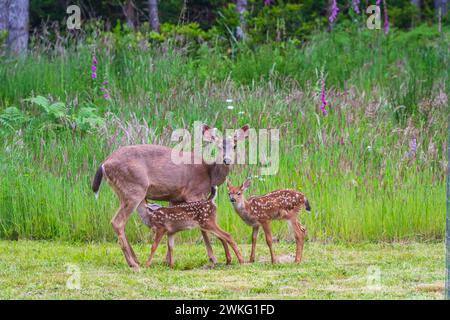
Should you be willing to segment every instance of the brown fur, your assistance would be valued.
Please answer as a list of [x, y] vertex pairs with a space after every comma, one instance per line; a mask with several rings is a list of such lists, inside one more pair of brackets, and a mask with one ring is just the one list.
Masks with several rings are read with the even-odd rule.
[[295, 261], [297, 263], [301, 262], [304, 243], [304, 238], [306, 231], [305, 227], [300, 224], [297, 219], [300, 210], [309, 208], [309, 204], [304, 194], [294, 190], [284, 189], [274, 191], [262, 196], [254, 196], [246, 200], [244, 196], [244, 191], [250, 186], [250, 181], [248, 178], [240, 187], [233, 187], [229, 181], [227, 181], [229, 196], [235, 210], [243, 220], [247, 224], [253, 227], [252, 240], [252, 248], [250, 262], [254, 262], [257, 237], [260, 225], [262, 226], [265, 233], [267, 244], [270, 250], [272, 262], [273, 264], [277, 260], [272, 249], [272, 237], [270, 225], [272, 220], [287, 220], [293, 229], [297, 247]]
[[153, 205], [148, 205], [148, 210], [140, 213], [141, 218], [144, 223], [155, 231], [155, 239], [151, 249], [150, 255], [145, 266], [150, 266], [155, 252], [163, 235], [168, 233], [168, 251], [167, 262], [173, 268], [173, 235], [180, 231], [193, 228], [199, 228], [204, 231], [208, 231], [214, 233], [222, 242], [226, 254], [227, 264], [231, 263], [231, 256], [227, 244], [231, 245], [240, 263], [242, 263], [243, 259], [231, 235], [222, 230], [216, 223], [216, 214], [217, 210], [214, 198], [216, 192], [215, 187], [212, 190], [212, 195], [211, 199], [204, 201], [199, 201], [168, 207], [160, 207]]
[[[93, 190], [98, 189], [103, 175], [120, 199], [120, 207], [111, 222], [114, 230], [118, 236], [119, 244], [130, 267], [137, 268], [139, 264], [135, 254], [127, 239], [125, 232], [125, 227], [131, 214], [136, 210], [140, 212], [146, 211], [146, 199], [169, 201], [172, 204], [204, 200], [210, 191], [212, 186], [222, 184], [229, 172], [230, 166], [222, 163], [207, 164], [202, 159], [198, 160], [200, 164], [173, 164], [171, 157], [172, 149], [164, 146], [156, 145], [134, 145], [120, 148], [109, 156], [100, 167], [102, 174], [96, 174], [93, 185]], [[212, 262], [216, 262], [207, 233], [202, 231], [209, 258]], [[209, 137], [211, 141], [217, 140], [208, 126], [204, 125], [202, 134]], [[244, 139], [248, 134], [248, 125], [242, 128]], [[193, 159], [195, 154], [188, 152], [187, 156]]]

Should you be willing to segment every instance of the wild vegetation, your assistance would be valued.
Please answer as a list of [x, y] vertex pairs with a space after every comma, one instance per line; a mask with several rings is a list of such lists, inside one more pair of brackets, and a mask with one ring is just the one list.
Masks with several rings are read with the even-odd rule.
[[[237, 128], [248, 122], [253, 128], [279, 128], [281, 133], [279, 170], [276, 175], [255, 177], [250, 194], [260, 194], [279, 188], [297, 188], [307, 195], [312, 207], [312, 214], [302, 214], [302, 223], [308, 227], [308, 239], [327, 241], [377, 241], [443, 239], [445, 229], [445, 191], [448, 103], [449, 29], [445, 25], [440, 33], [436, 26], [422, 25], [410, 31], [392, 30], [386, 35], [380, 30], [369, 30], [357, 23], [343, 23], [335, 26], [332, 32], [315, 32], [308, 41], [301, 44], [295, 41], [269, 42], [256, 46], [238, 42], [215, 46], [214, 38], [201, 42], [175, 37], [156, 43], [144, 34], [124, 30], [120, 26], [113, 30], [93, 29], [74, 38], [70, 35], [53, 39], [37, 34], [31, 40], [33, 49], [26, 58], [2, 56], [0, 67], [0, 238], [59, 239], [82, 241], [116, 239], [109, 222], [118, 205], [116, 197], [109, 188], [102, 186], [99, 200], [95, 201], [90, 186], [91, 179], [102, 160], [119, 146], [137, 143], [173, 144], [170, 140], [171, 130], [182, 127], [192, 128], [194, 121], [202, 121], [220, 129]], [[219, 188], [219, 224], [239, 241], [248, 241], [249, 231], [232, 209], [223, 187]], [[236, 184], [249, 175], [258, 175], [258, 165], [234, 166], [230, 178]], [[135, 216], [127, 231], [133, 241], [147, 239], [147, 231]], [[273, 230], [276, 238], [287, 238], [288, 232], [282, 223]], [[197, 232], [183, 234], [184, 239], [196, 240], [201, 236]], [[325, 116], [322, 109], [324, 98], [327, 103]], [[228, 107], [227, 99], [232, 99], [233, 110]]]

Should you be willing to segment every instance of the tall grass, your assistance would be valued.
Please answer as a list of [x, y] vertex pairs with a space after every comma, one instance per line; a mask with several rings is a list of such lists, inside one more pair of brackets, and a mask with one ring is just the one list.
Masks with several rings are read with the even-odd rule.
[[[277, 174], [254, 180], [248, 194], [261, 194], [277, 188], [296, 188], [302, 190], [310, 200], [313, 210], [300, 218], [307, 227], [309, 238], [326, 241], [384, 241], [412, 239], [441, 239], [445, 231], [445, 154], [448, 107], [448, 56], [449, 33], [437, 34], [429, 27], [421, 27], [407, 33], [395, 32], [387, 38], [370, 31], [341, 30], [317, 35], [311, 42], [299, 48], [289, 44], [265, 45], [252, 50], [243, 46], [233, 49], [238, 53], [232, 58], [222, 49], [203, 45], [186, 55], [186, 50], [163, 45], [144, 49], [137, 47], [121, 47], [99, 40], [96, 44], [99, 80], [93, 83], [90, 76], [92, 46], [81, 45], [76, 49], [67, 49], [57, 54], [38, 47], [28, 58], [21, 60], [3, 58], [0, 67], [0, 111], [14, 105], [33, 114], [38, 113], [22, 99], [39, 94], [67, 103], [68, 108], [76, 109], [85, 104], [93, 106], [106, 118], [106, 126], [87, 133], [69, 129], [41, 130], [25, 126], [0, 136], [0, 238], [64, 239], [82, 241], [116, 239], [109, 222], [118, 206], [118, 201], [109, 187], [102, 185], [99, 201], [95, 201], [90, 188], [91, 179], [101, 161], [120, 145], [146, 142], [170, 145], [170, 131], [182, 127], [191, 128], [194, 121], [202, 121], [222, 129], [233, 128], [249, 123], [254, 128], [277, 128], [281, 129], [280, 166]], [[241, 241], [248, 240], [250, 231], [233, 211], [222, 185], [218, 196], [219, 223]], [[320, 70], [326, 73], [327, 97], [331, 107], [328, 117], [321, 116], [317, 83]], [[242, 182], [247, 175], [258, 173], [258, 165], [234, 166], [230, 178], [235, 183]], [[136, 241], [147, 238], [148, 232], [135, 216], [127, 227], [128, 236]], [[112, 100], [104, 100], [99, 93], [98, 86], [107, 79]], [[288, 228], [282, 223], [275, 223], [275, 237], [288, 238]], [[198, 232], [193, 231], [183, 235], [184, 239], [199, 240]], [[232, 97], [236, 108], [228, 111], [225, 101]], [[418, 149], [414, 153], [410, 145], [415, 137]]]

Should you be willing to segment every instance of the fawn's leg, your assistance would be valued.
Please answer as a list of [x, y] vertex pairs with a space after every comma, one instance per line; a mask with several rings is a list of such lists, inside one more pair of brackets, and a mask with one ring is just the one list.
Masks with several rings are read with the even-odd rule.
[[272, 240], [273, 242], [272, 236], [270, 224], [270, 221], [264, 221], [266, 222], [261, 222], [262, 227], [265, 233], [266, 242], [269, 248], [271, 256], [271, 260], [273, 264], [277, 263], [277, 259], [272, 248]]
[[168, 237], [168, 250], [166, 258], [167, 258], [167, 262], [170, 268], [173, 268], [174, 266], [173, 252], [173, 248], [174, 244], [175, 236], [174, 234], [169, 234]]
[[299, 263], [301, 262], [304, 244], [304, 239], [306, 231], [306, 230], [297, 220], [295, 216], [291, 221], [292, 221], [292, 225], [296, 242], [296, 252], [295, 263]]
[[[206, 231], [201, 230], [202, 236], [206, 246], [207, 252], [209, 259], [212, 264], [216, 264], [217, 263], [217, 259], [214, 255], [210, 240], [208, 235]], [[201, 196], [193, 196], [188, 198], [183, 202], [193, 202], [198, 201], [205, 200], [204, 196], [199, 195]], [[171, 205], [176, 204], [180, 204], [180, 202], [171, 202]]]
[[236, 244], [230, 234], [224, 231], [217, 225], [215, 221], [211, 221], [205, 228], [206, 230], [206, 228], [213, 233], [220, 239], [226, 241], [231, 246], [237, 257], [238, 260], [241, 265], [244, 261], [242, 256]]
[[253, 227], [252, 236], [252, 245], [250, 258], [249, 262], [252, 263], [255, 261], [255, 254], [257, 238], [259, 230], [259, 226], [255, 226], [257, 227]]
[[207, 232], [203, 230], [201, 232], [204, 240], [207, 251], [208, 256], [210, 261], [212, 264], [216, 264], [217, 263], [217, 259], [214, 255], [210, 240]]
[[145, 265], [147, 267], [149, 267], [151, 264], [156, 250], [161, 240], [165, 233], [165, 230], [162, 228], [158, 228], [157, 230], [156, 228], [155, 238], [151, 248], [151, 252], [149, 257]]
[[227, 242], [224, 240], [219, 238], [220, 242], [221, 241], [224, 248], [225, 253], [226, 257], [226, 263], [227, 265], [231, 264], [232, 259], [231, 256]]

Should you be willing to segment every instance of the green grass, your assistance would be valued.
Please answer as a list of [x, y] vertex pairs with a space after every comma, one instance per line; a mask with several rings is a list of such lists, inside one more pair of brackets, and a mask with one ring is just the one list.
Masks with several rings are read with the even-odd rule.
[[[42, 50], [38, 44], [28, 58], [20, 60], [3, 57], [0, 66], [0, 111], [12, 105], [27, 113], [32, 121], [13, 125], [13, 131], [0, 126], [0, 238], [52, 239], [76, 241], [99, 241], [116, 239], [109, 222], [119, 205], [109, 187], [102, 186], [99, 202], [95, 202], [90, 187], [91, 180], [101, 161], [120, 146], [144, 142], [171, 145], [170, 134], [174, 128], [192, 128], [194, 121], [201, 121], [220, 128], [237, 128], [248, 122], [253, 128], [280, 128], [280, 166], [277, 174], [254, 182], [248, 194], [262, 194], [278, 188], [298, 188], [306, 194], [313, 208], [312, 213], [303, 215], [302, 222], [308, 227], [310, 239], [324, 241], [367, 241], [430, 240], [443, 239], [445, 232], [445, 190], [448, 102], [449, 31], [438, 34], [434, 27], [422, 26], [410, 32], [393, 32], [387, 37], [368, 30], [342, 30], [317, 35], [301, 48], [288, 43], [236, 48], [236, 55], [231, 57], [223, 49], [204, 45], [187, 55], [185, 50], [164, 45], [148, 48], [121, 46], [113, 42], [81, 43], [77, 49], [69, 48], [60, 52]], [[37, 108], [22, 100], [39, 94], [67, 103], [68, 112], [74, 112], [84, 106], [93, 106], [105, 120], [106, 126], [86, 133], [71, 128], [43, 129], [36, 125], [41, 114]], [[240, 241], [248, 240], [248, 229], [234, 212], [222, 186], [219, 191], [219, 222]], [[327, 99], [331, 106], [328, 117], [321, 116], [317, 74], [322, 68], [326, 75]], [[249, 175], [258, 174], [259, 166], [234, 166], [230, 178], [235, 183], [241, 182]], [[145, 239], [146, 230], [135, 216], [128, 227], [128, 235], [134, 241]], [[98, 81], [90, 79], [91, 51], [95, 45], [98, 58]], [[101, 81], [108, 79], [112, 99], [105, 102], [100, 93]], [[276, 237], [287, 238], [286, 224], [275, 224]], [[416, 157], [407, 157], [414, 136], [417, 140]], [[227, 98], [232, 98], [236, 107], [232, 112], [225, 107]], [[187, 240], [195, 239], [195, 233], [185, 233], [182, 237]]]
[[[214, 299], [383, 299], [443, 299], [445, 276], [443, 243], [408, 243], [339, 245], [310, 242], [305, 243], [304, 260], [299, 266], [292, 263], [294, 248], [292, 243], [275, 243], [275, 249], [283, 263], [271, 266], [267, 247], [260, 241], [257, 250], [257, 263], [238, 265], [235, 258], [231, 266], [224, 265], [224, 256], [222, 248], [216, 244], [214, 248], [220, 262], [213, 270], [208, 265], [205, 247], [201, 244], [175, 244], [175, 269], [171, 270], [163, 263], [165, 252], [164, 246], [158, 249], [154, 266], [133, 273], [127, 266], [118, 245], [111, 243], [83, 243], [76, 244], [48, 241], [0, 241], [0, 299]], [[70, 265], [75, 265], [81, 271], [80, 289], [67, 289], [66, 284], [71, 274], [67, 273]], [[142, 262], [147, 258], [149, 244], [135, 244], [136, 253]], [[243, 255], [248, 259], [249, 245], [240, 245]], [[368, 275], [376, 278], [379, 273], [379, 282], [368, 281]]]

